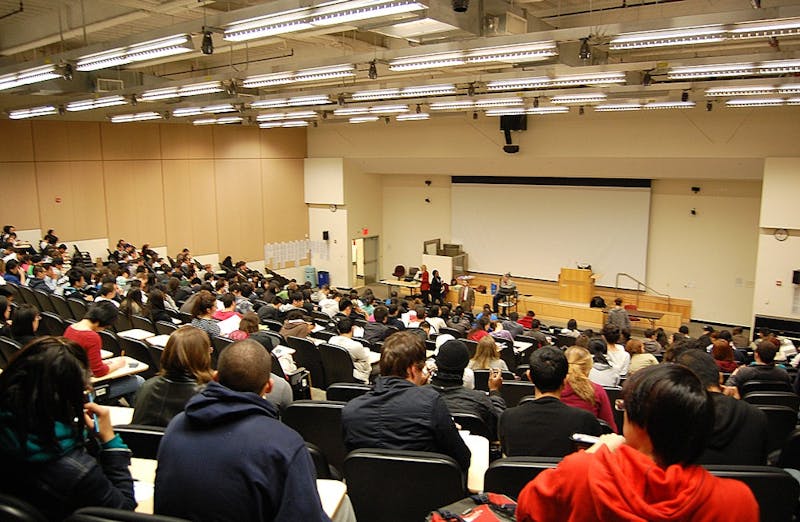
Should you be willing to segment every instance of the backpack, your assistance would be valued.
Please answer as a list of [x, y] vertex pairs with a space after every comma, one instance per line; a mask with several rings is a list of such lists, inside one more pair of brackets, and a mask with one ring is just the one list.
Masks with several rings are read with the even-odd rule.
[[606, 304], [604, 300], [601, 296], [595, 296], [591, 299], [590, 304], [590, 308], [606, 308]]

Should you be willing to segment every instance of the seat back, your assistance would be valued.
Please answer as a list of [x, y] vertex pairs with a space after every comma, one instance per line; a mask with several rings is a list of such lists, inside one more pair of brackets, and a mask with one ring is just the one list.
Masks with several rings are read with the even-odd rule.
[[329, 339], [336, 335], [332, 332], [327, 330], [318, 330], [320, 331], [310, 333], [310, 336], [316, 339], [320, 339], [327, 342]]
[[276, 332], [280, 332], [283, 326], [281, 322], [276, 320], [270, 319], [265, 319], [261, 321], [261, 323], [268, 327], [271, 331]]
[[496, 427], [493, 428], [487, 425], [481, 417], [473, 413], [459, 412], [453, 412], [451, 415], [455, 423], [461, 426], [461, 429], [468, 431], [473, 435], [481, 436], [491, 441], [496, 440]]
[[260, 330], [257, 333], [262, 335], [268, 338], [273, 348], [281, 345], [288, 346], [287, 341], [282, 335], [277, 332], [270, 330]]
[[310, 373], [312, 385], [314, 387], [325, 389], [326, 385], [325, 374], [320, 352], [314, 344], [314, 343], [306, 339], [290, 336], [287, 340], [288, 346], [295, 350], [293, 357], [298, 367], [305, 367]]
[[4, 522], [46, 522], [47, 518], [37, 509], [32, 505], [27, 502], [15, 497], [8, 495], [0, 494], [0, 519]]
[[604, 391], [605, 390], [612, 408], [612, 411], [616, 425], [617, 425], [618, 433], [622, 433], [623, 426], [624, 420], [624, 412], [616, 410], [614, 406], [616, 399], [621, 398], [622, 389], [620, 385], [615, 387], [604, 387]]
[[457, 339], [462, 339], [466, 336], [461, 331], [453, 328], [446, 327], [442, 327], [439, 331], [440, 335], [448, 334], [452, 336]]
[[5, 369], [12, 358], [21, 350], [22, 346], [20, 343], [12, 339], [5, 337], [0, 337], [0, 368]]
[[401, 278], [405, 276], [406, 270], [404, 266], [402, 265], [397, 265], [394, 269], [393, 274], [392, 274], [394, 277]]
[[48, 312], [57, 313], [55, 308], [52, 302], [49, 294], [43, 291], [39, 290], [33, 290], [33, 296], [37, 304], [38, 309], [42, 312]]
[[346, 403], [342, 402], [309, 400], [299, 400], [290, 404], [282, 414], [282, 421], [301, 435], [306, 442], [312, 443], [319, 447], [327, 459], [329, 464], [341, 471], [346, 454], [343, 438], [341, 421], [342, 411]]
[[26, 286], [20, 286], [17, 287], [18, 294], [22, 302], [29, 304], [37, 308], [41, 311], [41, 309], [34, 295], [33, 290]]
[[155, 326], [156, 334], [161, 335], [169, 335], [179, 327], [172, 322], [160, 321], [156, 321]]
[[792, 391], [792, 387], [789, 383], [778, 381], [750, 380], [740, 386], [742, 397], [752, 392], [786, 391]]
[[70, 298], [66, 300], [73, 318], [77, 320], [81, 320], [85, 314], [87, 310], [87, 306], [86, 302], [80, 299], [74, 298]]
[[234, 342], [233, 340], [226, 337], [220, 336], [213, 336], [211, 340], [212, 340], [213, 351], [211, 355], [212, 362], [211, 360], [212, 367], [216, 369], [218, 360], [220, 355], [224, 349]]
[[[71, 310], [66, 300], [63, 296], [53, 294], [49, 296], [52, 304], [55, 311], [61, 318], [65, 320], [70, 318], [75, 319]], [[82, 316], [77, 318], [78, 320], [82, 319]]]
[[185, 519], [162, 515], [155, 515], [119, 509], [100, 507], [86, 507], [75, 511], [71, 516], [66, 519], [67, 522], [186, 522]]
[[306, 442], [305, 444], [308, 450], [315, 468], [317, 479], [333, 479], [330, 467], [325, 456], [319, 447], [312, 443]]
[[[489, 391], [488, 385], [488, 381], [491, 371], [492, 370], [473, 370], [474, 376], [474, 385], [476, 390]], [[502, 377], [504, 381], [508, 380], [513, 382], [514, 378], [514, 374], [512, 372], [504, 371], [502, 373]]]
[[127, 315], [119, 311], [114, 325], [116, 332], [123, 332], [129, 330], [134, 329], [133, 324], [131, 318]]
[[117, 337], [114, 333], [107, 330], [102, 330], [98, 332], [101, 338], [102, 344], [102, 349], [112, 352], [116, 356], [121, 355], [121, 347], [119, 341]]
[[561, 334], [556, 334], [556, 347], [569, 347], [575, 344], [576, 338], [577, 337]]
[[344, 463], [344, 476], [357, 520], [391, 520], [395, 522], [417, 522], [423, 520], [429, 512], [463, 498], [466, 494], [464, 475], [452, 457], [436, 453], [380, 449], [359, 449], [350, 453]]
[[325, 386], [325, 390], [331, 384], [341, 382], [345, 383], [358, 382], [353, 376], [354, 366], [352, 359], [348, 351], [344, 348], [339, 346], [323, 343], [318, 348], [324, 372]]
[[504, 381], [501, 390], [501, 394], [508, 408], [517, 406], [523, 397], [534, 395], [534, 386], [531, 382], [523, 381]]
[[462, 342], [467, 346], [470, 358], [474, 358], [477, 348], [477, 342], [472, 340], [466, 339], [462, 339]]
[[160, 360], [154, 360], [146, 342], [139, 340], [122, 337], [118, 337], [120, 348], [124, 351], [126, 355], [149, 365], [149, 369], [138, 374], [146, 379], [155, 376], [160, 366]]
[[134, 329], [140, 329], [155, 333], [156, 330], [152, 322], [149, 318], [137, 315], [131, 315], [131, 322]]
[[119, 435], [132, 452], [134, 458], [138, 458], [156, 460], [160, 443], [165, 431], [164, 427], [149, 426], [143, 425], [129, 424], [114, 427], [114, 431]]
[[783, 445], [776, 465], [781, 468], [791, 468], [800, 470], [800, 428], [796, 428], [786, 439]]
[[512, 346], [508, 347], [500, 350], [500, 358], [504, 361], [511, 372], [517, 371], [516, 370], [519, 362], [518, 357], [515, 353]]
[[57, 314], [49, 312], [40, 312], [40, 332], [47, 335], [62, 336], [67, 326], [63, 319]]
[[540, 473], [545, 470], [555, 468], [562, 459], [555, 457], [507, 457], [496, 460], [489, 465], [484, 477], [484, 490], [504, 494], [516, 499], [523, 488]]
[[371, 385], [359, 383], [346, 383], [340, 382], [331, 384], [327, 389], [327, 400], [334, 401], [347, 402], [352, 399], [362, 395], [373, 389]]
[[742, 398], [751, 404], [780, 405], [789, 407], [797, 411], [800, 406], [800, 396], [791, 391], [756, 391], [745, 394]]
[[798, 495], [800, 491], [800, 483], [791, 475], [782, 469], [768, 466], [706, 465], [706, 469], [712, 474], [718, 477], [734, 479], [743, 482], [750, 488], [758, 503], [760, 511], [760, 521], [765, 522], [788, 522], [795, 520], [793, 516], [798, 506]]
[[794, 429], [797, 423], [797, 411], [787, 406], [780, 406], [756, 404], [756, 406], [767, 415], [768, 427], [768, 432], [767, 451], [770, 452], [781, 448], [788, 436]]

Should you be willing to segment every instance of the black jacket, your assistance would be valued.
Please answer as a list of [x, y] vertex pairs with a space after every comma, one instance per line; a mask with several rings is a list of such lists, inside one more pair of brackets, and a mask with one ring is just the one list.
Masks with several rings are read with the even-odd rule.
[[175, 415], [183, 411], [188, 400], [202, 389], [192, 377], [187, 375], [180, 376], [157, 376], [147, 380], [137, 393], [132, 423], [155, 426], [166, 427]]
[[698, 463], [703, 464], [748, 465], [766, 465], [767, 455], [768, 423], [765, 413], [749, 403], [722, 394], [711, 392], [714, 404], [714, 426], [712, 435]]
[[28, 280], [28, 284], [31, 290], [39, 290], [44, 292], [48, 294], [52, 294], [53, 290], [49, 287], [44, 279], [38, 278], [33, 277]]
[[382, 376], [377, 379], [373, 390], [348, 402], [342, 413], [342, 421], [345, 445], [348, 451], [360, 448], [378, 448], [436, 452], [451, 456], [465, 472], [469, 467], [471, 454], [458, 432], [445, 402], [436, 390], [427, 386], [420, 386], [399, 377]]
[[364, 328], [364, 339], [372, 343], [383, 341], [388, 336], [391, 331], [386, 324], [373, 322], [368, 322]]
[[154, 500], [155, 513], [195, 520], [234, 521], [238, 522], [259, 521], [330, 521], [321, 506], [316, 486], [314, 467], [304, 442], [298, 434], [279, 421], [277, 407], [255, 393], [237, 392], [211, 381], [204, 390], [189, 401], [184, 412], [177, 415], [169, 425], [159, 447]]
[[471, 413], [480, 416], [492, 434], [496, 434], [499, 419], [506, 408], [505, 402], [498, 391], [491, 391], [488, 396], [485, 392], [478, 390], [472, 390], [465, 388], [461, 382], [453, 384], [448, 382], [434, 380], [430, 386], [439, 392], [444, 399], [451, 413]]

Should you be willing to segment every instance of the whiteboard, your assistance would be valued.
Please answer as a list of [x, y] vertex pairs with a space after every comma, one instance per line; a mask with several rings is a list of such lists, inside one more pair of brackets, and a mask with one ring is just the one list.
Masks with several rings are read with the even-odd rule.
[[[468, 255], [470, 271], [499, 274], [509, 272], [515, 276], [557, 281], [561, 267], [576, 267], [578, 263], [589, 263], [597, 276], [597, 285], [614, 287], [617, 272], [627, 273], [645, 283], [650, 207], [650, 187], [614, 187], [453, 183], [451, 187], [452, 242], [461, 245]], [[619, 285], [626, 288], [636, 288], [631, 279], [622, 278]]]

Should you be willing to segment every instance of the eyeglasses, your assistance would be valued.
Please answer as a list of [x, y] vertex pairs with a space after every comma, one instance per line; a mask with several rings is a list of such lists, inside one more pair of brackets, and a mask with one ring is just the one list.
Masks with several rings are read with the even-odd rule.
[[623, 412], [625, 411], [625, 403], [623, 399], [616, 399], [614, 402], [614, 406], [615, 410]]

